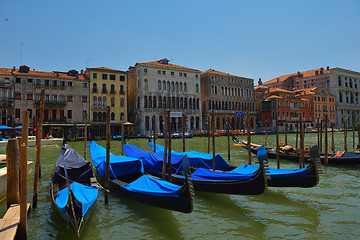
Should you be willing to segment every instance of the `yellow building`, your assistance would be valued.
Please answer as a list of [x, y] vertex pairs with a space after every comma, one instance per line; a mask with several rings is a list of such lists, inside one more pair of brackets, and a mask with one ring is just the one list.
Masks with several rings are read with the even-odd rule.
[[106, 110], [107, 106], [110, 106], [110, 115], [111, 125], [114, 126], [122, 122], [120, 121], [127, 122], [127, 72], [103, 67], [99, 67], [97, 68], [87, 68], [85, 73], [90, 80], [90, 122], [94, 124], [95, 123], [106, 123]]

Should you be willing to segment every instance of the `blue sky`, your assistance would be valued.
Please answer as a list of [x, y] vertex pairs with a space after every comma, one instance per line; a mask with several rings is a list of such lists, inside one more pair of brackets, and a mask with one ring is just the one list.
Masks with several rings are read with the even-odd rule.
[[120, 0], [88, 1], [47, 1], [0, 0], [0, 67], [10, 68], [24, 63], [32, 69], [43, 71], [67, 71], [71, 69], [81, 70], [87, 67], [99, 67], [103, 66], [122, 70], [126, 70], [137, 62], [145, 62], [166, 57], [176, 64], [198, 69], [204, 71], [210, 68], [236, 75], [255, 79], [255, 84], [260, 76], [264, 82], [280, 75], [323, 67], [340, 67], [360, 72], [360, 1], [355, 0], [327, 1], [293, 1], [289, 0], [285, 1], [225, 1], [124, 1]]

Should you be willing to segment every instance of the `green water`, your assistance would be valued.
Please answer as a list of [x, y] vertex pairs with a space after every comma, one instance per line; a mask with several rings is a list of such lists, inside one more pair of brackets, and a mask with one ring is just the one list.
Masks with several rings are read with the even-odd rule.
[[[325, 167], [318, 186], [310, 189], [294, 188], [268, 188], [264, 194], [259, 196], [243, 196], [214, 194], [197, 192], [194, 202], [194, 211], [190, 215], [161, 209], [132, 201], [113, 192], [110, 193], [109, 205], [104, 205], [104, 192], [100, 193], [93, 212], [82, 233], [80, 239], [360, 239], [360, 233], [360, 186], [359, 182], [360, 174], [360, 166], [331, 166]], [[50, 195], [50, 178], [56, 160], [60, 151], [60, 146], [42, 146], [42, 176], [39, 187], [38, 208], [31, 211], [28, 222], [28, 233], [29, 239], [79, 239], [72, 228], [69, 228], [52, 205]], [[247, 162], [247, 151], [240, 147], [236, 147], [231, 144], [231, 163], [240, 165]], [[207, 152], [207, 138], [194, 138], [186, 140], [186, 149]], [[216, 151], [222, 154], [227, 160], [227, 137], [216, 137]], [[343, 133], [335, 133], [336, 150], [343, 150]], [[146, 139], [134, 140], [128, 142], [149, 151]], [[317, 140], [316, 134], [307, 134], [305, 140], [305, 146], [316, 144]], [[298, 168], [298, 163], [285, 160], [281, 160], [281, 168]], [[70, 146], [83, 155], [83, 142], [69, 142]], [[111, 151], [116, 154], [121, 153], [120, 142], [112, 141], [111, 146]], [[182, 150], [182, 139], [172, 141], [173, 150]], [[31, 179], [28, 189], [28, 201], [32, 202], [33, 183]], [[252, 141], [259, 144], [264, 143], [264, 136], [252, 136]], [[4, 214], [7, 200], [0, 202], [0, 217]], [[35, 148], [29, 148], [29, 160], [35, 160]], [[290, 144], [295, 145], [295, 133], [287, 136]], [[348, 149], [352, 149], [352, 134], [348, 133]], [[274, 145], [275, 135], [267, 137], [269, 145]], [[275, 161], [270, 159], [270, 167], [276, 167]], [[5, 153], [5, 148], [0, 148], [0, 153]], [[281, 135], [280, 140], [284, 140], [285, 136]], [[163, 144], [161, 139], [156, 143]], [[101, 141], [101, 145], [105, 146], [105, 142]]]

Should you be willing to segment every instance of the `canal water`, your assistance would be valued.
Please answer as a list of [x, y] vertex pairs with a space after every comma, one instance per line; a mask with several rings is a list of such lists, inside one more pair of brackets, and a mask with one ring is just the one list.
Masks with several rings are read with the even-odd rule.
[[[104, 205], [104, 193], [101, 191], [91, 216], [79, 238], [71, 228], [64, 221], [51, 203], [50, 190], [51, 174], [61, 146], [42, 146], [42, 177], [39, 184], [38, 208], [30, 212], [28, 223], [28, 233], [29, 239], [138, 239], [360, 239], [360, 166], [334, 166], [324, 167], [324, 172], [317, 187], [307, 189], [299, 188], [268, 188], [264, 194], [257, 196], [226, 195], [197, 192], [194, 202], [194, 210], [190, 215], [161, 209], [136, 202], [119, 195], [115, 192], [111, 192], [108, 205]], [[231, 164], [242, 164], [247, 163], [247, 151], [240, 147], [235, 147], [231, 142]], [[193, 138], [186, 140], [186, 150], [193, 150], [207, 152], [207, 138]], [[221, 154], [227, 160], [227, 137], [216, 137], [216, 152]], [[149, 151], [146, 139], [133, 139], [128, 142]], [[336, 150], [343, 150], [343, 133], [335, 133]], [[305, 140], [305, 146], [309, 146], [317, 143], [317, 134], [307, 134]], [[298, 168], [299, 163], [281, 159], [281, 168]], [[121, 154], [121, 142], [111, 141], [111, 151], [116, 154]], [[69, 142], [70, 146], [83, 155], [83, 142]], [[172, 140], [173, 150], [182, 151], [182, 139]], [[28, 201], [32, 203], [33, 181], [31, 178], [28, 188]], [[252, 136], [252, 142], [260, 144], [264, 144], [264, 136]], [[6, 212], [6, 199], [0, 202], [0, 217]], [[29, 148], [29, 160], [35, 161], [35, 148]], [[289, 134], [288, 139], [289, 144], [295, 145], [295, 134]], [[274, 145], [276, 136], [271, 134], [268, 138], [268, 145]], [[348, 133], [348, 149], [352, 149], [352, 134]], [[276, 160], [270, 160], [270, 167], [276, 168]], [[6, 153], [6, 148], [0, 148], [0, 153]], [[163, 144], [163, 140], [159, 139], [156, 143]], [[105, 141], [100, 141], [99, 144], [105, 146]], [[284, 135], [280, 135], [280, 140], [284, 141]], [[253, 163], [257, 158], [253, 154]], [[91, 160], [88, 152], [87, 159]]]

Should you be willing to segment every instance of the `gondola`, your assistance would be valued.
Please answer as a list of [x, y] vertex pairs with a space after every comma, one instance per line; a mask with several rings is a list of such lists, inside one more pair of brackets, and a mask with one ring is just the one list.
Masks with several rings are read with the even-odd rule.
[[[266, 151], [264, 146], [259, 147], [257, 152], [258, 158], [262, 158], [260, 162], [264, 162], [266, 172], [267, 180], [267, 185], [270, 187], [302, 187], [306, 188], [313, 187], [317, 185], [319, 180], [319, 173], [315, 158], [308, 167], [299, 169], [279, 169], [269, 168], [266, 166], [267, 160]], [[229, 165], [227, 168], [225, 164], [221, 165], [216, 169], [224, 169], [224, 171], [241, 174], [248, 174], [253, 172], [257, 170], [256, 166], [244, 164], [238, 167]], [[185, 152], [188, 156], [190, 164], [199, 162], [203, 164], [206, 160], [209, 154], [201, 153], [193, 151], [191, 152]], [[227, 164], [219, 154], [216, 154], [216, 159], [218, 159], [220, 164], [223, 161]], [[163, 146], [156, 144], [156, 150], [163, 151]], [[149, 145], [152, 150], [154, 150], [154, 146], [153, 142], [149, 141]], [[315, 149], [315, 146], [310, 152], [317, 152], [317, 145]], [[197, 162], [196, 158], [199, 158], [200, 156], [201, 160]], [[171, 151], [175, 154], [177, 152]]]
[[[211, 166], [212, 159], [207, 161], [203, 161], [199, 158], [196, 164], [194, 158], [190, 159], [188, 154], [178, 153], [173, 152], [171, 155], [172, 182], [178, 185], [184, 184], [184, 177], [182, 174], [182, 167], [180, 160], [182, 157], [187, 155], [189, 159], [189, 163], [192, 167], [193, 172], [192, 172], [191, 176], [195, 190], [209, 192], [227, 194], [254, 195], [262, 194], [266, 188], [266, 182], [264, 166], [260, 162], [260, 166], [253, 172], [246, 174], [242, 174], [220, 171], [213, 171], [207, 166]], [[145, 171], [149, 173], [149, 174], [161, 177], [164, 152], [158, 151], [155, 153], [150, 153], [130, 144], [124, 144], [124, 151], [127, 156], [139, 158], [143, 160]], [[222, 162], [220, 158], [216, 158], [216, 166], [223, 168], [227, 168], [229, 165], [224, 161]]]
[[[350, 152], [342, 152], [340, 151], [335, 154], [328, 154], [328, 164], [333, 165], [353, 165], [360, 164], [360, 153]], [[279, 158], [289, 160], [295, 161], [299, 161], [301, 155], [296, 151], [292, 149], [291, 151], [286, 150], [282, 150], [279, 153]], [[268, 158], [276, 159], [276, 149], [274, 148], [267, 147], [266, 150]], [[241, 140], [233, 136], [233, 141], [246, 149], [247, 149], [247, 141]], [[255, 144], [251, 143], [251, 152], [257, 155], [257, 150], [262, 146]], [[307, 162], [311, 162], [311, 159], [309, 155], [304, 155], [304, 160]], [[323, 152], [320, 155], [320, 160], [323, 164], [325, 159]]]
[[[162, 208], [187, 213], [191, 213], [193, 209], [193, 201], [194, 195], [191, 180], [188, 175], [189, 170], [187, 157], [183, 157], [181, 160], [184, 166], [184, 180], [182, 186], [178, 186], [174, 184], [156, 178], [143, 173], [144, 171], [142, 161], [138, 158], [134, 158], [110, 154], [110, 185], [114, 190], [131, 199], [144, 203]], [[89, 146], [90, 150], [90, 154], [98, 175], [102, 177], [105, 175], [106, 157], [106, 149], [92, 141], [91, 141]]]
[[57, 209], [63, 218], [73, 226], [77, 234], [79, 235], [85, 223], [90, 215], [98, 194], [98, 184], [93, 171], [92, 164], [86, 161], [73, 149], [66, 143], [64, 142], [59, 156], [56, 162], [52, 177], [52, 183], [50, 192], [52, 200]]

